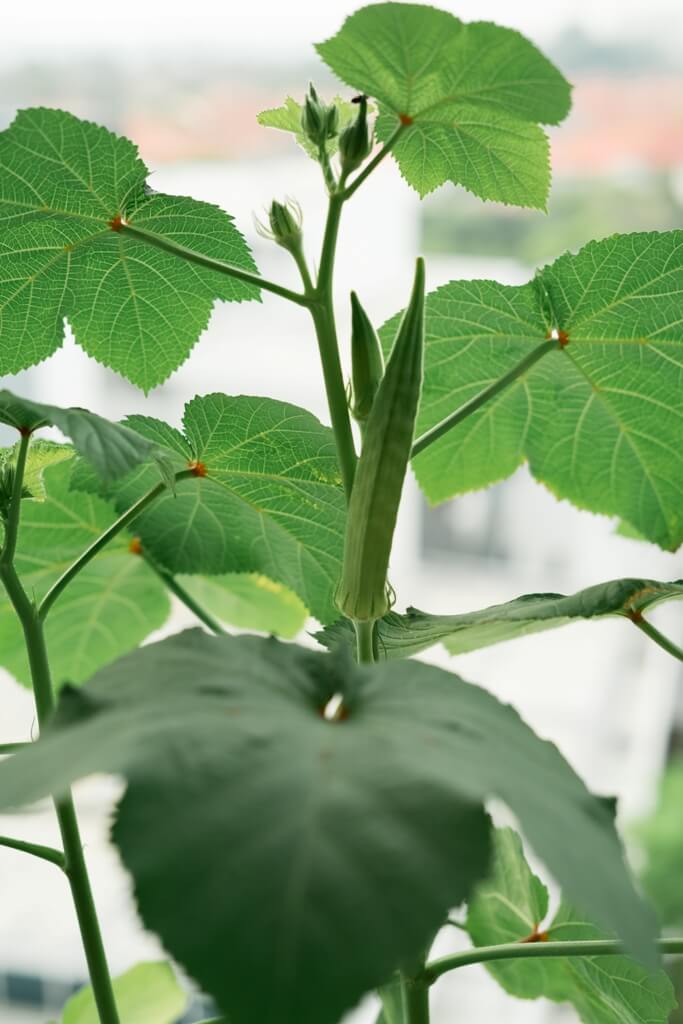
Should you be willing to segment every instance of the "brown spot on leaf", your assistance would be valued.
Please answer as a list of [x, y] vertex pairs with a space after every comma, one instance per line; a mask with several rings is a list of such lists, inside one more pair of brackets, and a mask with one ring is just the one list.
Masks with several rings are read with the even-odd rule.
[[399, 116], [400, 123], [405, 126], [409, 126], [413, 124], [414, 120], [412, 116], [406, 113], [400, 113]]
[[525, 944], [544, 942], [549, 941], [549, 936], [547, 931], [540, 931], [537, 924], [532, 933], [528, 936], [520, 940], [520, 943]]
[[208, 471], [206, 465], [201, 461], [195, 460], [188, 463], [188, 467], [193, 476], [202, 478], [207, 476]]
[[123, 221], [120, 214], [116, 214], [109, 222], [109, 226], [112, 230], [116, 232], [120, 231], [123, 225]]
[[139, 537], [133, 537], [130, 542], [128, 549], [130, 553], [137, 556], [141, 555], [143, 550], [141, 540]]

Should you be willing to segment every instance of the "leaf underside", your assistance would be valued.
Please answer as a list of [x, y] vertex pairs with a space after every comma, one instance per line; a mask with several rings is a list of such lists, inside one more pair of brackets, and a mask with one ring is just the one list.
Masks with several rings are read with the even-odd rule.
[[[409, 657], [442, 642], [452, 655], [462, 654], [498, 643], [565, 625], [583, 619], [598, 619], [610, 616], [629, 618], [633, 612], [643, 612], [667, 600], [683, 598], [683, 581], [664, 582], [633, 578], [610, 581], [587, 588], [569, 596], [553, 593], [523, 595], [508, 602], [477, 611], [454, 615], [434, 615], [411, 607], [403, 614], [391, 612], [377, 622], [376, 657], [382, 661]], [[346, 620], [339, 620], [315, 636], [327, 648], [354, 643], [353, 625]]]
[[[543, 997], [556, 1001], [572, 1003], [584, 1024], [666, 1024], [676, 1003], [671, 982], [662, 969], [649, 971], [630, 958], [619, 956], [557, 958], [492, 962], [486, 965], [490, 973], [510, 995], [528, 999]], [[511, 828], [495, 829], [493, 868], [490, 879], [476, 889], [468, 909], [467, 928], [475, 945], [480, 946], [525, 941], [557, 941], [590, 940], [608, 937], [566, 903], [562, 902], [550, 925], [544, 923], [548, 912], [548, 891], [526, 862], [520, 838]]]
[[387, 3], [366, 6], [348, 18], [336, 36], [316, 46], [320, 55], [340, 79], [377, 100], [380, 111], [375, 131], [383, 142], [403, 123], [402, 133], [391, 151], [405, 180], [423, 196], [447, 181], [462, 185], [481, 198], [544, 209], [550, 182], [548, 141], [539, 124], [556, 124], [568, 114], [571, 88], [557, 69], [520, 33], [485, 22], [464, 23], [447, 12], [423, 5]]
[[186, 358], [208, 321], [214, 300], [239, 301], [258, 297], [258, 289], [211, 270], [206, 270], [124, 234], [114, 228], [123, 221], [208, 256], [250, 271], [255, 269], [248, 247], [230, 217], [217, 207], [188, 198], [151, 193], [145, 183], [149, 172], [130, 141], [63, 111], [38, 108], [21, 111], [0, 138], [0, 374], [12, 374], [50, 357], [63, 343], [65, 317], [69, 322], [79, 345], [90, 355], [147, 391], [167, 378]]
[[[341, 658], [255, 637], [212, 637], [194, 630], [145, 647], [103, 670], [81, 690], [63, 690], [56, 718], [39, 742], [0, 765], [0, 807], [32, 801], [97, 770], [123, 773], [130, 783], [116, 815], [114, 838], [133, 877], [142, 920], [236, 1024], [332, 1024], [368, 989], [384, 983], [395, 966], [425, 947], [450, 908], [466, 898], [488, 861], [488, 823], [480, 802], [495, 793], [511, 807], [536, 850], [573, 898], [618, 932], [637, 953], [647, 956], [654, 927], [629, 881], [610, 812], [590, 794], [552, 745], [537, 738], [510, 707], [447, 672], [415, 662], [366, 667]], [[335, 694], [341, 695], [343, 714], [332, 722], [322, 712]]]
[[[516, 288], [489, 281], [450, 282], [427, 297], [425, 375], [417, 429], [418, 437], [509, 371], [555, 330], [565, 332], [569, 343], [545, 356], [504, 391], [424, 450], [413, 462], [418, 481], [430, 501], [437, 502], [506, 478], [527, 459], [532, 474], [556, 495], [590, 511], [623, 518], [649, 540], [674, 551], [683, 540], [683, 344], [680, 301], [683, 290], [683, 231], [618, 235], [590, 243], [575, 255], [567, 254], [542, 270], [534, 281]], [[388, 348], [396, 328], [396, 317], [381, 329], [383, 345]]]

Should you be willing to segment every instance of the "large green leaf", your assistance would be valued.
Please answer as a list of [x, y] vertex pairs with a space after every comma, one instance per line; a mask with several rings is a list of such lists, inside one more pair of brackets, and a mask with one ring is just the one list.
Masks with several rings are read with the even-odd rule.
[[[683, 330], [679, 306], [683, 282], [683, 231], [614, 236], [588, 245], [575, 255], [567, 254], [540, 272], [536, 281], [520, 287], [503, 286], [491, 281], [452, 282], [427, 298], [425, 378], [417, 431], [422, 434], [515, 366], [555, 330], [565, 333], [569, 343], [545, 356], [513, 384], [422, 452], [414, 461], [416, 476], [433, 503], [509, 476], [527, 457], [531, 472], [558, 496], [596, 512], [623, 517], [651, 541], [673, 550], [683, 541], [683, 410], [680, 399], [683, 382]], [[382, 340], [387, 349], [396, 330], [396, 317], [382, 329]]]
[[[626, 956], [581, 957], [490, 962], [486, 967], [508, 993], [521, 998], [545, 997], [560, 1002], [571, 1001], [585, 1024], [665, 1024], [676, 1003], [671, 982], [663, 970], [649, 971]], [[495, 833], [492, 877], [475, 891], [468, 910], [467, 927], [475, 945], [481, 946], [524, 941], [571, 941], [604, 938], [604, 934], [563, 902], [548, 929], [542, 924], [548, 912], [548, 891], [526, 862], [519, 837], [512, 829], [498, 829]]]
[[251, 271], [255, 267], [245, 242], [228, 215], [212, 205], [185, 198], [150, 193], [145, 184], [148, 172], [132, 142], [62, 111], [38, 108], [21, 111], [0, 138], [0, 373], [9, 374], [44, 360], [63, 344], [63, 318], [68, 318], [78, 343], [91, 355], [147, 391], [161, 382], [185, 360], [208, 320], [214, 299], [241, 300], [259, 297], [253, 286], [185, 261], [118, 231], [121, 220], [199, 252]]
[[[443, 642], [451, 654], [461, 654], [497, 643], [565, 625], [573, 621], [614, 616], [629, 618], [631, 613], [644, 611], [664, 601], [683, 598], [683, 581], [663, 582], [635, 578], [610, 581], [590, 587], [568, 596], [554, 593], [524, 595], [506, 603], [459, 615], [433, 615], [411, 607], [403, 614], [392, 612], [377, 622], [376, 656], [379, 660], [408, 657]], [[316, 635], [316, 639], [329, 648], [353, 641], [353, 625], [346, 620], [339, 620]]]
[[[120, 1024], [175, 1024], [187, 1006], [187, 996], [179, 984], [170, 965], [165, 962], [148, 962], [138, 964], [113, 980], [113, 987]], [[91, 986], [87, 986], [69, 999], [64, 1008], [60, 1024], [99, 1024], [100, 1018], [97, 1011]]]
[[[128, 538], [120, 535], [80, 572], [54, 604], [46, 621], [46, 635], [52, 673], [56, 686], [66, 681], [81, 682], [103, 665], [137, 646], [152, 631], [162, 626], [169, 614], [169, 603], [164, 587], [143, 560], [129, 551]], [[43, 470], [44, 497], [42, 501], [24, 499], [16, 559], [16, 567], [26, 591], [39, 601], [68, 566], [115, 518], [112, 508], [96, 496], [74, 492], [69, 489], [71, 466], [67, 460]], [[30, 685], [30, 674], [22, 629], [4, 590], [0, 587], [0, 664], [22, 683]]]
[[301, 601], [291, 590], [263, 576], [249, 573], [231, 573], [214, 576], [183, 576], [178, 579], [184, 588], [207, 609], [222, 621], [242, 629], [273, 633], [284, 638], [292, 638], [303, 629], [307, 616], [307, 610]]
[[13, 427], [21, 432], [34, 431], [49, 425], [56, 427], [71, 440], [76, 451], [90, 464], [101, 479], [106, 483], [114, 480], [140, 464], [156, 459], [156, 445], [128, 427], [112, 422], [82, 408], [61, 408], [31, 401], [14, 395], [5, 389], [0, 394], [0, 422]]
[[[590, 794], [552, 745], [537, 738], [511, 708], [453, 675], [417, 662], [365, 666], [270, 639], [215, 637], [193, 631], [144, 647], [104, 670], [82, 690], [64, 690], [55, 722], [38, 742], [0, 766], [0, 807], [28, 802], [97, 770], [124, 773], [130, 784], [117, 813], [113, 835], [132, 874], [142, 920], [236, 1022], [331, 1023], [368, 988], [386, 981], [393, 967], [425, 946], [449, 906], [458, 904], [487, 863], [487, 824], [478, 802], [495, 793], [513, 808], [536, 850], [575, 899], [616, 930], [638, 952], [647, 955], [654, 925], [630, 883], [609, 809]], [[332, 721], [323, 714], [335, 694], [342, 700]]]
[[[135, 528], [150, 556], [175, 573], [217, 574], [254, 571], [290, 588], [322, 623], [338, 617], [333, 598], [339, 575], [343, 544], [345, 507], [332, 432], [309, 413], [293, 405], [269, 399], [215, 394], [193, 399], [185, 408], [185, 435], [150, 417], [132, 416], [125, 422], [157, 445], [164, 445], [178, 470], [193, 464], [201, 477], [178, 482], [176, 495], [166, 494], [136, 520]], [[142, 468], [119, 484], [115, 497], [120, 509], [126, 508], [151, 485], [151, 470]]]
[[544, 209], [550, 180], [547, 138], [538, 123], [557, 123], [567, 115], [570, 103], [570, 87], [555, 67], [520, 33], [485, 22], [465, 24], [446, 12], [424, 5], [385, 3], [365, 7], [349, 17], [337, 35], [316, 47], [325, 61], [343, 81], [377, 99], [380, 111], [376, 134], [384, 142], [402, 121], [404, 128], [392, 151], [406, 180], [423, 196], [448, 180], [461, 184], [482, 198]]

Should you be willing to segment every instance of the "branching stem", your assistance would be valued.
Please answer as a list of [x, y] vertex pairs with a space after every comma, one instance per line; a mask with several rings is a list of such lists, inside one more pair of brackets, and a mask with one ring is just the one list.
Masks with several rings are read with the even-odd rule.
[[351, 183], [346, 188], [343, 193], [344, 200], [350, 198], [389, 153], [405, 129], [405, 125], [399, 124], [387, 141]]
[[143, 551], [142, 556], [150, 567], [159, 577], [166, 587], [213, 633], [217, 635], [225, 635], [226, 631], [218, 620], [206, 609], [187, 591], [173, 574], [157, 563]]
[[[425, 968], [425, 976], [428, 984], [432, 984], [442, 975], [452, 970], [469, 965], [509, 959], [589, 956], [589, 957], [624, 954], [624, 945], [617, 940], [585, 940], [583, 941], [555, 941], [532, 943], [514, 943], [479, 947], [440, 958], [429, 963]], [[656, 943], [661, 954], [683, 954], [683, 938], [663, 938]]]
[[556, 340], [545, 340], [509, 371], [415, 440], [411, 452], [411, 457], [417, 456], [428, 447], [507, 388], [518, 379], [545, 355], [560, 348], [562, 344]]
[[[53, 604], [70, 583], [91, 560], [118, 534], [130, 524], [167, 489], [167, 483], [161, 481], [128, 509], [97, 538], [62, 574], [54, 583], [41, 602], [38, 609], [38, 616], [43, 622]], [[176, 481], [188, 478], [195, 475], [191, 469], [177, 473], [175, 477]]]
[[666, 652], [678, 660], [683, 661], [683, 650], [663, 634], [651, 623], [639, 615], [633, 615], [631, 620], [638, 628]]
[[228, 263], [208, 257], [178, 243], [173, 242], [154, 233], [130, 224], [124, 224], [118, 229], [120, 233], [144, 242], [164, 251], [188, 261], [270, 292], [301, 306], [308, 306], [308, 300], [305, 296], [290, 289], [261, 277], [257, 274], [234, 266]]
[[55, 865], [65, 872], [66, 869], [66, 861], [63, 853], [55, 848], [42, 845], [5, 836], [0, 836], [0, 846], [22, 852], [51, 863]]

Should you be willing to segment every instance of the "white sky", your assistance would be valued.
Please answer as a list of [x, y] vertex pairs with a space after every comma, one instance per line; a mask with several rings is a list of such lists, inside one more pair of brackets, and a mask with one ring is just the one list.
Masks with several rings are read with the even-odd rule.
[[[24, 4], [5, 1], [0, 39], [0, 59], [4, 65], [43, 59], [48, 55], [91, 54], [95, 51], [115, 51], [123, 57], [171, 53], [183, 47], [197, 53], [211, 51], [231, 57], [291, 59], [306, 56], [311, 42], [320, 41], [336, 31], [344, 17], [363, 3], [346, 0], [25, 0]], [[520, 29], [542, 44], [569, 24], [577, 24], [598, 37], [657, 38], [673, 48], [683, 43], [683, 5], [677, 0], [488, 0], [433, 0], [435, 6], [446, 8], [466, 20], [488, 19]]]

